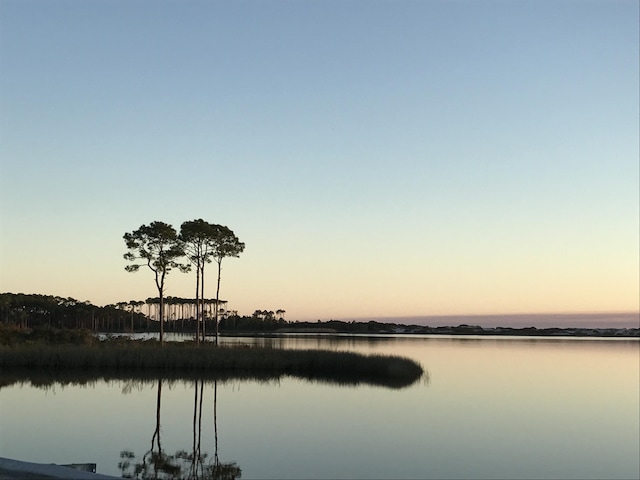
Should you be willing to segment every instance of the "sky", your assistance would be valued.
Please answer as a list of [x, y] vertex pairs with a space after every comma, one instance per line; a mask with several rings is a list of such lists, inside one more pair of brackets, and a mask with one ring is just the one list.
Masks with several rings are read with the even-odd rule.
[[[344, 319], [370, 317], [606, 312], [638, 312], [640, 303], [639, 1], [333, 0], [91, 0], [0, 0], [0, 292], [58, 295], [102, 305], [157, 296], [151, 270], [126, 273], [124, 234], [156, 220], [174, 225], [200, 218], [230, 227], [247, 246], [240, 257], [223, 260], [220, 297], [241, 314], [284, 309], [288, 320]], [[165, 295], [193, 297], [195, 275], [170, 272]], [[215, 297], [215, 267], [206, 273], [207, 296]]]

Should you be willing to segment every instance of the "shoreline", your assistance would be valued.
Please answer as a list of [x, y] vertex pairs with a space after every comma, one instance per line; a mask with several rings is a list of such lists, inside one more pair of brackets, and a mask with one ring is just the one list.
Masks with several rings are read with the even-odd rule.
[[285, 327], [269, 332], [222, 332], [222, 336], [262, 336], [270, 334], [313, 334], [326, 335], [335, 334], [346, 335], [350, 334], [357, 335], [373, 334], [378, 335], [395, 335], [399, 334], [418, 335], [479, 336], [536, 337], [578, 337], [601, 338], [640, 338], [640, 328], [549, 327], [542, 328], [530, 327], [485, 327], [463, 324], [456, 326], [442, 326], [434, 327], [415, 325], [399, 325], [395, 324], [383, 329], [373, 328], [368, 331], [350, 331], [337, 328], [317, 327]]
[[28, 377], [44, 373], [55, 376], [112, 377], [161, 377], [165, 376], [210, 379], [222, 379], [232, 377], [243, 377], [271, 379], [289, 376], [315, 381], [354, 385], [367, 384], [398, 388], [409, 386], [420, 379], [425, 372], [417, 362], [408, 358], [389, 355], [366, 355], [361, 353], [323, 350], [292, 350], [245, 346], [217, 347], [210, 343], [198, 345], [185, 342], [165, 342], [164, 346], [153, 340], [137, 341], [133, 340], [111, 339], [87, 344], [59, 343], [18, 343], [0, 346], [0, 386], [16, 377]]

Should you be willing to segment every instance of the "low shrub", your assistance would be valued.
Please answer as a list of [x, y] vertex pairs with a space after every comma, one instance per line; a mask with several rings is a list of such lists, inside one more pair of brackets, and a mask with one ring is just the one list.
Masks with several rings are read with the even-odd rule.
[[0, 345], [13, 345], [32, 344], [55, 345], [71, 345], [94, 344], [99, 341], [91, 331], [83, 329], [58, 329], [46, 326], [41, 326], [33, 328], [21, 328], [17, 326], [8, 324], [0, 324]]

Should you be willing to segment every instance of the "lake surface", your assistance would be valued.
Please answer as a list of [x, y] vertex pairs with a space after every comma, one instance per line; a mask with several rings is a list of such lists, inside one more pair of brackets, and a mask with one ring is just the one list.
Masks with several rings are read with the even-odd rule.
[[640, 342], [636, 339], [592, 339], [515, 337], [470, 337], [360, 336], [314, 337], [294, 335], [277, 338], [223, 338], [222, 342], [269, 345], [275, 348], [317, 348], [400, 355], [419, 360], [428, 375], [408, 388], [394, 389], [368, 385], [346, 386], [287, 378], [272, 382], [248, 381], [202, 382], [188, 381], [100, 381], [82, 385], [55, 385], [43, 388], [24, 383], [0, 387], [0, 456], [42, 463], [97, 463], [98, 473], [120, 476], [120, 451], [133, 451], [137, 463], [153, 447], [157, 448], [158, 398], [161, 449], [170, 455], [180, 450], [192, 452], [197, 443], [209, 462], [217, 451], [220, 463], [233, 463], [242, 470], [242, 479], [281, 478], [400, 478], [611, 479], [640, 477]]

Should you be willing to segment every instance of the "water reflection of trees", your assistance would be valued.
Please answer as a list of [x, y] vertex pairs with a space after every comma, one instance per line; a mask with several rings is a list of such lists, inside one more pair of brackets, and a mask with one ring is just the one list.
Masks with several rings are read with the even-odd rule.
[[202, 452], [202, 420], [204, 389], [204, 380], [198, 379], [194, 381], [194, 402], [192, 423], [193, 431], [193, 441], [190, 451], [180, 450], [172, 454], [167, 454], [163, 449], [161, 443], [161, 404], [163, 380], [159, 379], [157, 389], [156, 416], [155, 429], [152, 436], [150, 449], [145, 453], [140, 461], [136, 461], [135, 455], [132, 451], [124, 450], [120, 453], [121, 460], [118, 465], [123, 477], [141, 479], [228, 480], [233, 480], [241, 477], [241, 468], [234, 462], [224, 463], [219, 461], [218, 450], [217, 411], [217, 380], [213, 381], [214, 394], [213, 407], [214, 457], [210, 460], [208, 454]]
[[[99, 384], [115, 385], [122, 385], [122, 392], [126, 394], [134, 390], [141, 390], [150, 383], [155, 383], [159, 375], [163, 376], [169, 382], [193, 380], [200, 377], [195, 375], [188, 376], [185, 372], [169, 372], [161, 370], [154, 370], [135, 372], [135, 377], [129, 372], [92, 370], [72, 371], [57, 371], [53, 373], [46, 371], [39, 371], [31, 369], [13, 369], [5, 371], [0, 369], [0, 390], [17, 385], [29, 385], [33, 387], [46, 390], [71, 386], [75, 387], [92, 388]], [[356, 387], [364, 385], [396, 389], [400, 389], [412, 386], [429, 372], [422, 372], [414, 378], [405, 376], [395, 377], [388, 377], [377, 375], [373, 373], [364, 373], [341, 371], [327, 373], [322, 372], [289, 374], [257, 371], [251, 372], [218, 374], [218, 381], [255, 381], [263, 383], [278, 383], [283, 379], [288, 377], [299, 378], [311, 382], [346, 387]], [[209, 383], [214, 380], [206, 378]]]

